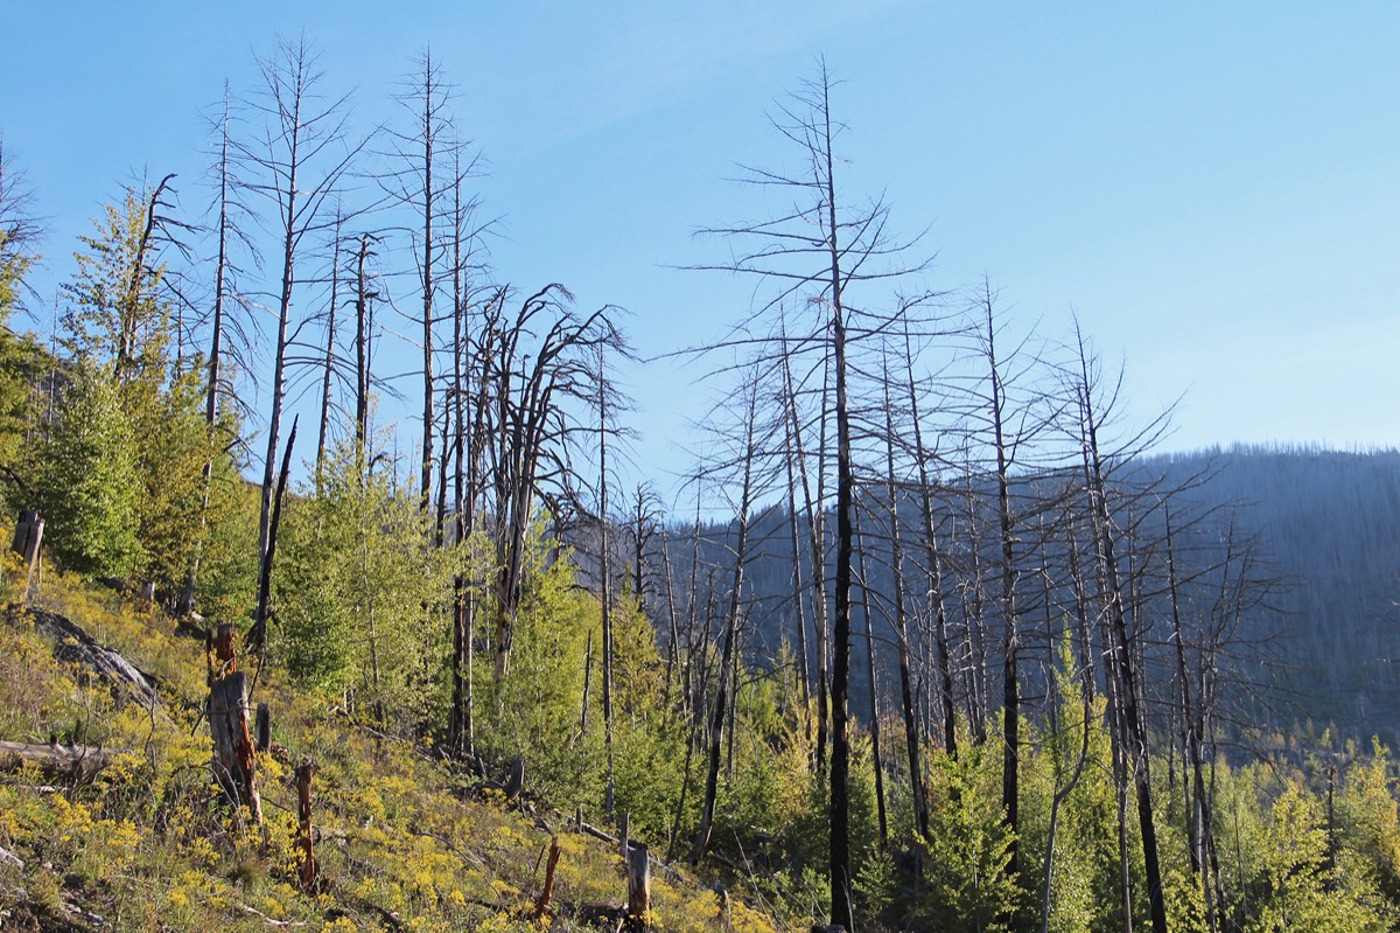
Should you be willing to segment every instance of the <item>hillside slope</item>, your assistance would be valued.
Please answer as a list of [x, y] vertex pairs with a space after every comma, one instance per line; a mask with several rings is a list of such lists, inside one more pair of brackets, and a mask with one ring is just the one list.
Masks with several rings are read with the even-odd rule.
[[[589, 919], [614, 919], [626, 899], [626, 879], [617, 847], [576, 831], [573, 818], [506, 805], [498, 793], [471, 794], [476, 779], [450, 769], [427, 748], [385, 736], [265, 675], [252, 698], [272, 709], [272, 750], [257, 756], [264, 822], [252, 827], [218, 802], [210, 773], [211, 743], [202, 712], [206, 689], [204, 646], [151, 607], [49, 576], [31, 603], [63, 615], [155, 679], [159, 700], [147, 708], [82, 666], [56, 658], [56, 644], [35, 632], [32, 613], [12, 605], [0, 620], [0, 741], [96, 746], [110, 764], [82, 780], [42, 772], [34, 765], [0, 772], [0, 924], [4, 930], [494, 930], [583, 929]], [[659, 929], [772, 931], [775, 922], [683, 873], [655, 863], [652, 868], [652, 914]], [[313, 819], [320, 881], [308, 891], [298, 881], [297, 800], [290, 773], [302, 761], [314, 762]], [[558, 834], [560, 857], [550, 910], [538, 920], [534, 908], [543, 884], [552, 831]]]

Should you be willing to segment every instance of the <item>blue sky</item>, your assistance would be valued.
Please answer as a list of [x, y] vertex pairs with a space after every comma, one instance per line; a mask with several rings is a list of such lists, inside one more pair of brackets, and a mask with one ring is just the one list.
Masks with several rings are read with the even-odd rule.
[[[694, 228], [761, 215], [752, 193], [729, 181], [737, 163], [781, 165], [787, 157], [764, 113], [824, 55], [842, 83], [834, 107], [847, 125], [848, 190], [886, 193], [897, 228], [917, 233], [938, 257], [928, 284], [956, 290], [989, 275], [1017, 316], [1056, 336], [1073, 309], [1106, 357], [1126, 363], [1129, 406], [1143, 420], [1184, 393], [1168, 450], [1239, 441], [1304, 441], [1391, 446], [1399, 440], [1400, 236], [1400, 4], [1182, 4], [807, 2], [634, 3], [425, 3], [389, 15], [383, 3], [23, 3], [6, 10], [6, 79], [0, 83], [0, 136], [28, 177], [48, 226], [41, 294], [70, 273], [73, 239], [134, 174], [178, 172], [186, 208], [200, 208], [205, 121], [228, 78], [236, 94], [255, 89], [253, 58], [303, 30], [319, 49], [328, 89], [355, 89], [355, 122], [365, 128], [392, 116], [392, 87], [428, 43], [459, 91], [457, 117], [491, 166], [478, 187], [487, 212], [505, 218], [493, 251], [498, 276], [526, 287], [560, 280], [589, 308], [609, 302], [629, 309], [632, 340], [644, 355], [711, 338], [747, 308], [748, 289], [727, 279], [670, 268], [714, 259], [716, 246], [692, 239]], [[658, 472], [685, 469], [686, 418], [705, 408], [689, 374], [666, 365], [628, 374], [640, 405], [638, 458]]]

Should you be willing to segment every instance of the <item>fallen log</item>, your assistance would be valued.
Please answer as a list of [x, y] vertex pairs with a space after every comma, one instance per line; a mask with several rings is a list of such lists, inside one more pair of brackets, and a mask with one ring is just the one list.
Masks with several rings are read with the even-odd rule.
[[89, 746], [68, 746], [27, 744], [0, 740], [0, 770], [18, 770], [27, 764], [32, 764], [47, 773], [68, 777], [87, 779], [108, 766], [111, 756], [103, 750]]
[[153, 676], [138, 669], [115, 650], [104, 646], [82, 628], [61, 614], [42, 609], [11, 604], [9, 608], [10, 621], [17, 623], [26, 615], [31, 619], [36, 631], [41, 635], [56, 642], [55, 653], [61, 660], [84, 665], [112, 685], [115, 693], [126, 696], [149, 708], [158, 700]]

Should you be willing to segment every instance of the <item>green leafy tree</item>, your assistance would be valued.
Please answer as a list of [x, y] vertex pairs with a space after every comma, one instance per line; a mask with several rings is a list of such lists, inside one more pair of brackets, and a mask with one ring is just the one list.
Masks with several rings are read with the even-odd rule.
[[1245, 928], [1250, 933], [1273, 933], [1288, 930], [1307, 930], [1316, 933], [1361, 933], [1389, 928], [1374, 906], [1374, 893], [1361, 884], [1345, 883], [1327, 863], [1328, 842], [1321, 802], [1294, 778], [1288, 778], [1281, 794], [1273, 802], [1260, 841], [1256, 907]]
[[328, 692], [348, 692], [358, 705], [382, 721], [422, 726], [445, 705], [443, 669], [447, 651], [445, 627], [423, 624], [424, 606], [443, 605], [449, 598], [456, 548], [436, 549], [430, 524], [412, 499], [380, 472], [364, 473], [353, 445], [347, 442], [335, 449], [324, 464], [319, 485], [288, 505], [274, 583], [278, 647], [293, 679]]
[[7, 490], [18, 507], [32, 507], [27, 500], [21, 458], [25, 433], [38, 422], [40, 396], [36, 388], [42, 374], [51, 370], [51, 359], [30, 335], [16, 332], [13, 327], [15, 313], [20, 309], [25, 277], [39, 257], [32, 250], [39, 229], [29, 210], [29, 195], [0, 142], [0, 473], [7, 482]]
[[38, 449], [33, 499], [46, 521], [45, 544], [66, 568], [86, 575], [123, 577], [131, 574], [144, 557], [139, 539], [137, 503], [140, 493], [136, 440], [114, 387], [107, 379], [82, 369], [75, 380], [66, 387], [53, 425]]
[[[138, 570], [142, 578], [153, 583], [160, 594], [175, 594], [183, 585], [200, 541], [212, 530], [198, 519], [203, 500], [203, 467], [218, 436], [207, 431], [202, 411], [202, 389], [195, 370], [173, 380], [168, 388], [152, 392], [138, 404], [128, 407], [134, 431], [140, 439], [137, 460], [142, 489], [138, 507], [140, 534], [145, 560]], [[130, 400], [139, 385], [128, 385], [123, 395]]]
[[137, 505], [142, 560], [131, 570], [161, 593], [173, 594], [182, 587], [207, 526], [198, 520], [203, 501], [203, 469], [214, 441], [201, 416], [203, 389], [196, 365], [183, 370], [171, 356], [173, 312], [160, 251], [171, 242], [169, 232], [179, 225], [163, 213], [167, 179], [153, 189], [128, 187], [120, 204], [109, 205], [94, 223], [95, 235], [80, 237], [81, 249], [75, 253], [76, 275], [62, 287], [68, 303], [61, 315], [64, 348], [91, 373], [111, 381], [134, 434], [142, 440], [136, 451], [140, 490]]
[[1007, 918], [1015, 916], [1021, 892], [1017, 877], [1005, 873], [1011, 857], [1011, 836], [1001, 816], [1000, 772], [986, 761], [989, 747], [972, 745], [960, 750], [957, 760], [937, 754], [929, 777], [934, 790], [947, 796], [931, 801], [930, 828], [926, 843], [929, 855], [926, 868], [929, 890], [926, 917], [940, 929], [954, 929], [989, 933], [1008, 930]]
[[1391, 789], [1392, 760], [1388, 751], [1377, 739], [1373, 739], [1372, 756], [1351, 765], [1346, 771], [1344, 784], [1336, 797], [1336, 834], [1339, 841], [1336, 857], [1343, 875], [1357, 878], [1384, 895], [1391, 905], [1400, 906], [1400, 811]]
[[571, 551], [560, 548], [556, 556], [538, 520], [528, 536], [523, 556], [524, 580], [508, 672], [502, 679], [492, 676], [492, 658], [475, 658], [483, 667], [473, 674], [479, 687], [478, 749], [502, 763], [518, 756], [525, 761], [531, 785], [564, 806], [587, 805], [591, 810], [602, 802], [603, 732], [597, 706], [590, 714], [592, 724], [586, 733], [581, 727], [590, 630], [594, 652], [590, 705], [602, 702], [599, 673], [600, 615], [598, 600], [576, 585]]
[[96, 234], [78, 238], [83, 248], [73, 254], [78, 269], [72, 281], [62, 285], [68, 304], [59, 317], [65, 333], [61, 343], [71, 355], [93, 365], [104, 367], [118, 384], [142, 382], [161, 387], [166, 380], [171, 329], [170, 307], [159, 294], [166, 270], [154, 261], [160, 244], [156, 219], [163, 185], [154, 191], [128, 186], [121, 204], [106, 204], [103, 215], [93, 221]]
[[[197, 602], [203, 615], [213, 622], [235, 622], [249, 616], [255, 601], [258, 569], [257, 544], [259, 509], [259, 488], [244, 479], [240, 472], [238, 463], [227, 453], [217, 451], [212, 463], [206, 529], [200, 554], [200, 572], [197, 582]], [[231, 429], [225, 436], [235, 436]]]

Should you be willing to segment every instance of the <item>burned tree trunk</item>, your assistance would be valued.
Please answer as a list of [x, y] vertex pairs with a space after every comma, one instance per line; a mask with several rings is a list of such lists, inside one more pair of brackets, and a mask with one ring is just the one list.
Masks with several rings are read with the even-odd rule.
[[305, 760], [295, 771], [295, 784], [298, 796], [298, 828], [297, 847], [303, 856], [299, 871], [299, 876], [303, 889], [310, 890], [316, 886], [320, 866], [314, 855], [311, 816], [311, 781], [316, 768], [310, 760]]
[[226, 802], [235, 809], [247, 806], [253, 824], [261, 823], [261, 805], [256, 783], [254, 752], [248, 724], [249, 707], [246, 692], [246, 675], [242, 672], [236, 672], [215, 681], [211, 686], [207, 709], [214, 749], [212, 770]]

